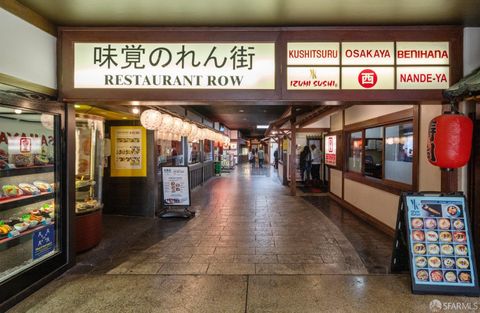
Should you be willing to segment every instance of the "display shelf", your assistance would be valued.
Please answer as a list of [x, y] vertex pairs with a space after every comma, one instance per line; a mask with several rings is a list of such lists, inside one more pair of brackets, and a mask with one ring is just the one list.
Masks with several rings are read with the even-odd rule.
[[0, 178], [5, 177], [19, 176], [26, 175], [53, 172], [54, 170], [54, 166], [52, 165], [47, 165], [45, 166], [36, 166], [17, 168], [8, 169], [0, 170]]
[[42, 192], [41, 194], [37, 195], [27, 195], [16, 197], [8, 198], [4, 200], [0, 200], [0, 211], [4, 211], [31, 204], [52, 199], [54, 198], [54, 192]]
[[21, 239], [25, 239], [29, 237], [36, 231], [44, 228], [52, 224], [47, 224], [49, 225], [37, 225], [36, 227], [32, 228], [20, 233], [20, 235], [15, 237], [10, 238], [6, 237], [7, 238], [0, 239], [0, 247], [2, 247], [8, 244], [8, 248], [10, 248], [18, 244], [23, 240]]

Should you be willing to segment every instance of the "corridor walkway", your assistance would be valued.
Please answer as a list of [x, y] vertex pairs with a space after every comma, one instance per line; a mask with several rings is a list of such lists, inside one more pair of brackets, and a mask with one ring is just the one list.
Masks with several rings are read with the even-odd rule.
[[106, 238], [99, 247], [79, 257], [78, 265], [61, 277], [13, 308], [12, 312], [276, 312], [427, 312], [431, 300], [472, 302], [472, 299], [431, 296], [412, 296], [409, 287], [410, 281], [408, 275], [371, 275], [361, 256], [337, 225], [313, 205], [299, 197], [291, 197], [271, 169], [253, 169], [241, 167], [233, 172], [214, 179], [192, 194], [196, 217], [188, 221], [178, 220], [139, 219], [122, 217], [106, 217]]

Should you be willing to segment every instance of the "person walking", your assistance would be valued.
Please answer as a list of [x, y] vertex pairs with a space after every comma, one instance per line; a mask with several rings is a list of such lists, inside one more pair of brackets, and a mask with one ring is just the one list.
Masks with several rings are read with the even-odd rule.
[[308, 184], [310, 180], [310, 175], [312, 158], [310, 150], [310, 148], [306, 145], [300, 154], [300, 167], [301, 179], [303, 184]]
[[263, 149], [263, 147], [260, 147], [258, 152], [259, 168], [263, 168], [264, 161], [265, 155]]
[[254, 151], [253, 149], [249, 151], [248, 156], [248, 160], [251, 165], [252, 168], [256, 167], [255, 166], [255, 158]]
[[311, 144], [311, 157], [312, 159], [311, 172], [313, 183], [314, 186], [318, 186], [320, 183], [320, 172], [321, 156], [321, 152], [319, 148], [317, 148], [315, 144]]
[[278, 169], [279, 155], [278, 149], [277, 148], [274, 152], [274, 168], [277, 169]]

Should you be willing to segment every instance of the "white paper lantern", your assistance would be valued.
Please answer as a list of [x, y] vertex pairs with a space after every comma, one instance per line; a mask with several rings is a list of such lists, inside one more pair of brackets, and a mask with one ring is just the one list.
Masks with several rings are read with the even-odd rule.
[[40, 119], [41, 123], [43, 127], [49, 130], [53, 130], [54, 126], [54, 116], [49, 114], [41, 114]]
[[140, 121], [143, 127], [149, 130], [153, 130], [158, 128], [162, 123], [162, 114], [158, 111], [150, 109], [143, 112], [142, 113], [140, 117]]
[[181, 135], [182, 136], [188, 136], [190, 133], [192, 129], [192, 124], [186, 121], [184, 121], [182, 126]]
[[183, 122], [180, 118], [176, 117], [174, 117], [173, 120], [172, 132], [175, 134], [180, 134], [180, 133], [182, 130], [183, 126]]
[[174, 120], [172, 116], [167, 114], [164, 114], [161, 126], [162, 130], [167, 131], [171, 131], [172, 127], [173, 127]]
[[192, 124], [191, 131], [189, 135], [187, 136], [191, 138], [191, 140], [196, 140], [198, 134], [199, 128], [194, 124]]

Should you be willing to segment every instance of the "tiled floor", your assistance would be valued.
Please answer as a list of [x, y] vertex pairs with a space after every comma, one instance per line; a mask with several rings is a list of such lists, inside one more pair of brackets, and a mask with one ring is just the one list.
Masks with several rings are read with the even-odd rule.
[[[389, 239], [373, 238], [361, 223], [353, 221], [354, 217], [342, 220], [331, 215], [337, 210], [332, 203], [317, 199], [314, 206], [300, 197], [290, 197], [287, 189], [279, 184], [276, 174], [267, 169], [253, 169], [242, 167], [232, 173], [212, 180], [193, 194], [197, 214], [192, 220], [130, 218], [111, 216], [105, 218], [105, 238], [100, 246], [78, 257], [77, 266], [12, 309], [13, 312], [336, 312], [426, 312], [430, 301], [435, 298], [445, 301], [472, 301], [472, 299], [430, 296], [415, 296], [410, 293], [408, 275], [369, 275], [369, 259], [379, 264], [387, 259], [368, 251], [368, 241], [377, 240], [374, 245], [384, 245]], [[355, 235], [355, 227], [359, 227], [359, 235]]]

